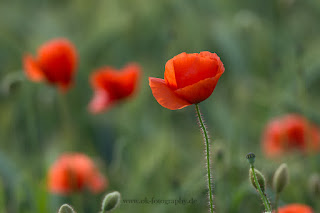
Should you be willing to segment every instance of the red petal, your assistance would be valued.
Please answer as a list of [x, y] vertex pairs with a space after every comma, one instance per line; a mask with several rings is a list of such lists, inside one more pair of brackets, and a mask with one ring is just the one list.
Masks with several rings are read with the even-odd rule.
[[262, 151], [269, 157], [274, 157], [283, 153], [283, 148], [281, 144], [282, 139], [283, 125], [279, 120], [274, 120], [270, 122], [265, 129], [262, 141]]
[[27, 77], [32, 81], [42, 81], [44, 78], [44, 74], [37, 62], [33, 59], [31, 55], [27, 55], [23, 57], [24, 69], [24, 71]]
[[149, 84], [152, 91], [153, 95], [157, 101], [160, 105], [171, 110], [174, 110], [183, 108], [192, 104], [187, 101], [181, 98], [172, 91], [166, 84], [164, 79], [162, 79], [150, 77], [149, 80]]
[[137, 86], [139, 78], [140, 78], [140, 72], [141, 68], [136, 64], [132, 63], [121, 69], [124, 71], [118, 73], [120, 74], [119, 77], [115, 83], [119, 84], [116, 86], [115, 84], [114, 91], [115, 97], [121, 99], [130, 96], [135, 90]]
[[69, 156], [64, 155], [56, 161], [51, 167], [48, 174], [48, 187], [50, 192], [57, 194], [61, 194], [65, 195], [71, 192], [72, 188], [71, 188], [69, 175], [70, 173], [70, 169], [68, 161], [69, 161]]
[[94, 89], [106, 89], [105, 86], [108, 83], [106, 82], [108, 78], [109, 77], [107, 73], [111, 72], [113, 69], [110, 67], [102, 67], [102, 68], [95, 70], [90, 76], [90, 83]]
[[73, 44], [69, 41], [65, 39], [55, 39], [46, 43], [39, 48], [38, 53], [38, 60], [40, 65], [44, 72], [45, 76], [50, 83], [66, 85], [70, 86], [70, 82], [72, 82], [74, 74], [76, 69], [77, 63], [77, 55], [76, 50]]
[[94, 89], [106, 91], [109, 95], [111, 99], [116, 100], [125, 98], [131, 95], [136, 89], [140, 76], [140, 72], [141, 68], [137, 65], [132, 63], [124, 67], [120, 72], [110, 67], [103, 67], [95, 71], [91, 76], [91, 84]]
[[306, 205], [302, 204], [298, 204], [294, 203], [295, 204], [291, 204], [281, 207], [278, 209], [279, 213], [313, 213], [313, 212], [312, 208]]
[[313, 126], [311, 132], [311, 138], [312, 142], [311, 147], [313, 151], [317, 151], [320, 150], [320, 130], [315, 126]]
[[94, 114], [96, 114], [106, 110], [108, 108], [109, 108], [112, 102], [112, 101], [110, 98], [108, 93], [103, 90], [96, 90], [93, 98], [89, 104], [89, 111]]
[[185, 52], [182, 53], [176, 56], [172, 59], [168, 61], [167, 62], [165, 66], [165, 74], [164, 72], [165, 83], [171, 88], [175, 90], [176, 88], [177, 90], [177, 84], [176, 80], [174, 67], [173, 64], [173, 60], [176, 58], [183, 57], [187, 55]]
[[180, 57], [181, 53], [178, 58], [177, 56], [172, 59], [174, 68], [175, 76], [178, 88], [182, 88], [196, 83], [200, 81], [205, 79], [214, 77], [217, 73], [219, 68], [219, 62], [218, 64], [216, 60], [214, 60], [209, 57], [202, 57], [198, 54], [187, 54], [183, 56], [181, 56]]
[[204, 80], [202, 80], [196, 83], [186, 87], [177, 90], [174, 92], [184, 99], [193, 104], [199, 103], [205, 100], [211, 95], [214, 90], [219, 79], [222, 73], [219, 74], [212, 78], [208, 78]]

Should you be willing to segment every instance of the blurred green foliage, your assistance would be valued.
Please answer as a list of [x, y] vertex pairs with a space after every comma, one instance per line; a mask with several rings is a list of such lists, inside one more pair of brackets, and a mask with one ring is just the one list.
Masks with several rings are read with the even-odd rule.
[[[110, 182], [107, 191], [120, 191], [123, 199], [180, 199], [196, 199], [198, 203], [191, 205], [162, 205], [122, 204], [115, 212], [207, 212], [204, 148], [193, 106], [176, 111], [170, 111], [160, 106], [152, 96], [147, 80], [149, 76], [162, 78], [166, 61], [182, 52], [197, 52], [206, 50], [218, 53], [226, 68], [212, 96], [200, 105], [213, 141], [213, 175], [216, 213], [261, 212], [262, 205], [257, 194], [248, 181], [248, 164], [244, 156], [251, 151], [256, 153], [256, 166], [266, 177], [269, 197], [273, 201], [274, 195], [270, 189], [273, 172], [283, 161], [289, 165], [290, 183], [282, 194], [280, 205], [297, 202], [319, 207], [308, 193], [308, 179], [312, 173], [320, 172], [319, 155], [309, 156], [293, 155], [277, 159], [265, 159], [260, 148], [261, 134], [266, 123], [272, 117], [290, 112], [299, 112], [320, 125], [320, 24], [320, 0], [272, 0], [268, 1], [194, 0], [159, 1], [141, 0], [94, 0], [90, 1], [70, 0], [0, 0], [0, 211], [12, 213], [56, 212], [63, 203], [69, 203], [79, 212], [98, 212], [103, 195], [83, 193], [68, 197], [53, 196], [46, 190], [46, 174], [49, 167], [62, 152], [83, 152], [94, 158]], [[48, 85], [29, 82], [23, 75], [21, 61], [24, 53], [35, 53], [38, 46], [54, 37], [67, 37], [76, 44], [80, 57], [75, 86], [65, 96]], [[143, 76], [136, 96], [99, 115], [90, 115], [87, 111], [87, 106], [92, 94], [88, 81], [91, 72], [104, 64], [120, 68], [130, 61], [138, 62], [143, 68]]]

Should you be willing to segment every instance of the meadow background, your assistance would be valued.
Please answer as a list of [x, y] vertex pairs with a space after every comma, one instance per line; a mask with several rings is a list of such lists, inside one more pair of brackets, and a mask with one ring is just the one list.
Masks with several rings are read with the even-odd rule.
[[[240, 1], [222, 0], [211, 1], [177, 0], [152, 1], [148, 0], [94, 0], [90, 1], [70, 0], [0, 0], [0, 212], [13, 213], [56, 212], [63, 203], [69, 203], [79, 212], [98, 212], [104, 193], [93, 195], [87, 192], [64, 197], [50, 194], [46, 187], [47, 170], [58, 156], [65, 152], [82, 152], [93, 158], [110, 183], [105, 192], [120, 191], [123, 199], [143, 199], [147, 198], [166, 199], [196, 199], [197, 203], [193, 205], [161, 205], [123, 204], [114, 212], [208, 212], [204, 157], [204, 145], [197, 123], [194, 105], [175, 111], [163, 108], [155, 100], [148, 85], [148, 76], [163, 78], [164, 66], [167, 60], [182, 52], [198, 52], [206, 50], [218, 53], [226, 68], [212, 96], [200, 105], [213, 142], [212, 150], [213, 156], [214, 202], [218, 213], [262, 212], [263, 207], [260, 199], [248, 180], [248, 164], [245, 157], [248, 152], [256, 153], [256, 168], [263, 172], [267, 178], [269, 198], [273, 199], [274, 195], [270, 187], [272, 176], [276, 168], [284, 161], [289, 165], [290, 183], [282, 194], [280, 205], [297, 202], [310, 205], [320, 212], [319, 205], [308, 192], [308, 179], [312, 174], [320, 171], [320, 155], [306, 156], [294, 154], [274, 159], [265, 158], [260, 145], [263, 128], [271, 118], [291, 112], [298, 112], [320, 125], [320, 0], [276, 0], [264, 1], [244, 0]], [[34, 54], [39, 45], [55, 37], [67, 37], [77, 46], [79, 62], [75, 85], [68, 93], [63, 95], [55, 88], [43, 83], [37, 84], [26, 79], [22, 70], [22, 55], [27, 52]], [[108, 65], [119, 68], [132, 61], [139, 63], [144, 71], [135, 96], [115, 106], [107, 112], [92, 116], [86, 109], [93, 93], [88, 80], [90, 73], [101, 66]]]

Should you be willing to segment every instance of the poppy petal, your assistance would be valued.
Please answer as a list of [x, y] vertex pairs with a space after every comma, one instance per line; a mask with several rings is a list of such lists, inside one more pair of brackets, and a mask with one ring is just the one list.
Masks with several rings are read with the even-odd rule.
[[263, 136], [263, 141], [262, 148], [266, 155], [270, 157], [274, 156], [279, 155], [283, 152], [283, 150], [281, 146], [281, 140], [283, 129], [283, 124], [279, 120], [275, 120], [271, 122], [270, 122], [268, 126], [266, 128], [265, 132]]
[[139, 66], [133, 63], [132, 63], [124, 67], [122, 71], [117, 71], [110, 67], [103, 67], [95, 71], [91, 76], [90, 82], [92, 86], [95, 90], [104, 90], [109, 94], [110, 98], [114, 100], [126, 98], [127, 97], [134, 93], [138, 84], [138, 81], [140, 77], [140, 70], [141, 70]]
[[174, 62], [173, 63], [177, 85], [177, 88], [182, 88], [196, 83], [202, 80], [209, 78], [215, 77], [218, 73], [219, 67], [218, 61], [207, 56], [203, 57], [200, 57], [199, 54], [187, 54], [183, 57], [181, 57], [170, 59]]
[[220, 73], [215, 76], [215, 77], [202, 80], [196, 83], [177, 90], [174, 92], [184, 99], [191, 103], [195, 104], [205, 100], [211, 95], [214, 90], [219, 79], [222, 73]]
[[135, 91], [138, 84], [138, 81], [140, 77], [140, 72], [141, 68], [136, 64], [132, 63], [130, 64], [128, 64], [125, 68], [124, 67], [122, 72], [118, 72], [119, 76], [117, 80], [116, 78], [115, 84], [116, 82], [118, 86], [115, 87], [114, 90], [115, 97], [119, 99], [123, 98], [128, 97]]
[[310, 145], [312, 150], [314, 151], [314, 150], [318, 151], [320, 148], [320, 130], [315, 126], [313, 126], [311, 130], [311, 138], [312, 144]]
[[93, 98], [89, 104], [89, 111], [94, 114], [100, 113], [101, 112], [105, 110], [110, 106], [112, 101], [111, 100], [108, 93], [103, 90], [96, 90]]
[[77, 63], [77, 55], [76, 50], [73, 44], [66, 39], [60, 38], [59, 39], [55, 39], [48, 42], [41, 46], [38, 50], [38, 60], [48, 81], [53, 84], [57, 84], [61, 83], [65, 85], [71, 82], [76, 71]]
[[181, 98], [173, 91], [167, 86], [164, 79], [162, 79], [150, 77], [149, 80], [149, 84], [152, 91], [153, 95], [157, 101], [160, 105], [171, 110], [174, 110], [183, 108], [192, 104]]
[[176, 56], [172, 59], [168, 61], [167, 62], [165, 66], [165, 70], [164, 77], [166, 83], [169, 87], [173, 89], [177, 89], [177, 84], [176, 80], [174, 67], [173, 63], [173, 59], [176, 58], [181, 57], [187, 55], [185, 52]]
[[23, 59], [24, 67], [24, 71], [27, 77], [32, 81], [38, 82], [43, 80], [44, 78], [44, 74], [37, 62], [33, 59], [31, 55], [25, 55]]
[[96, 70], [91, 74], [90, 79], [90, 83], [94, 89], [105, 89], [105, 85], [107, 84], [106, 80], [111, 78], [106, 74], [108, 73], [113, 69], [111, 68], [106, 66]]
[[290, 204], [286, 206], [284, 206], [279, 208], [278, 211], [280, 213], [312, 213], [314, 212], [312, 208], [306, 205], [302, 204]]

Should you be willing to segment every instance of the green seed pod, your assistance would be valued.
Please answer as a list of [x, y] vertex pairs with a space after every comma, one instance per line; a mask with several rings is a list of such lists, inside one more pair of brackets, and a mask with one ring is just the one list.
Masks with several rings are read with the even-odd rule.
[[63, 204], [60, 208], [58, 213], [76, 213], [71, 206], [67, 204]]
[[320, 175], [318, 174], [313, 174], [309, 179], [309, 189], [310, 193], [312, 196], [312, 197], [316, 198], [320, 198]]
[[[258, 181], [258, 185], [259, 184], [261, 189], [264, 194], [265, 192], [266, 186], [266, 182], [264, 177], [261, 172], [256, 169], [254, 169], [256, 177]], [[249, 180], [255, 189], [258, 190], [258, 188], [256, 184], [255, 185], [255, 181], [254, 178], [253, 173], [251, 168], [249, 171]]]
[[110, 212], [117, 208], [118, 204], [119, 206], [121, 196], [119, 192], [115, 191], [115, 192], [110, 193], [105, 196], [102, 202], [102, 206], [101, 213]]
[[273, 178], [273, 188], [276, 193], [281, 193], [287, 184], [288, 184], [289, 180], [289, 176], [287, 164], [283, 163], [284, 164], [281, 164], [275, 172]]
[[250, 165], [253, 165], [255, 161], [255, 154], [251, 152], [247, 154], [246, 157]]

